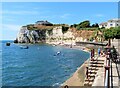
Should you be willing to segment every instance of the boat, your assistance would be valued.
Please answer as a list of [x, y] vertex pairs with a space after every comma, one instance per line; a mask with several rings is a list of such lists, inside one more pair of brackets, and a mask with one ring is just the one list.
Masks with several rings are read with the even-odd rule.
[[62, 53], [59, 51], [57, 52], [55, 52], [57, 53], [53, 55], [55, 56], [60, 55]]
[[55, 54], [58, 55], [62, 52], [59, 51]]
[[30, 47], [26, 46], [20, 46], [21, 49], [28, 49]]
[[55, 44], [53, 44], [53, 46], [58, 46]]
[[8, 42], [7, 41], [6, 46], [10, 46], [10, 42]]

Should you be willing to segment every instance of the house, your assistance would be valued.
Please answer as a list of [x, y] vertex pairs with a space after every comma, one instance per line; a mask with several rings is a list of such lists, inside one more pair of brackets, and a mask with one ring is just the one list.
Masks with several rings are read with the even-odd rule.
[[37, 21], [35, 24], [36, 26], [41, 25], [49, 26], [53, 26], [53, 24], [47, 21], [47, 20], [45, 21]]
[[99, 28], [104, 28], [102, 27], [106, 28], [107, 26], [107, 22], [103, 22], [99, 24]]
[[106, 22], [101, 23], [99, 24], [99, 28], [104, 28], [102, 27], [107, 28], [116, 27], [120, 26], [120, 18], [116, 18], [118, 19], [113, 19], [109, 20]]

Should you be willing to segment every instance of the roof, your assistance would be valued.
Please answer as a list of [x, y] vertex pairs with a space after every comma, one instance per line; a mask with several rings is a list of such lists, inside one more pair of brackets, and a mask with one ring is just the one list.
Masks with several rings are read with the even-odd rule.
[[120, 22], [120, 18], [117, 18], [113, 19], [107, 21], [110, 22], [112, 21], [115, 22]]
[[36, 24], [53, 24], [51, 23], [46, 20], [47, 21], [37, 21]]
[[107, 22], [103, 22], [98, 25], [107, 25]]
[[107, 22], [112, 22], [110, 21], [115, 22], [120, 22], [120, 18], [113, 18], [115, 19], [111, 19], [106, 22], [103, 22], [98, 25], [107, 25]]

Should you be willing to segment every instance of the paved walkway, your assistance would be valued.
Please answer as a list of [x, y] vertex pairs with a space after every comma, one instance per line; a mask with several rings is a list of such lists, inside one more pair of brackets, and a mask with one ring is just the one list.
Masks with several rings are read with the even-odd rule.
[[119, 59], [118, 66], [119, 78], [119, 88], [120, 88], [120, 56], [118, 57]]
[[118, 84], [119, 88], [120, 88], [120, 39], [115, 39], [111, 42], [112, 46], [114, 45], [119, 54], [119, 58], [118, 56], [119, 60], [118, 65], [117, 63], [119, 77], [118, 78]]
[[[98, 57], [96, 61], [90, 61], [91, 63], [89, 65], [88, 69], [89, 69], [88, 72], [90, 72], [90, 73], [88, 73], [88, 78], [85, 79], [84, 86], [104, 86], [104, 80], [103, 79], [104, 78], [104, 69], [103, 68], [104, 68], [104, 61], [106, 59], [105, 57]], [[97, 62], [96, 61], [97, 61]], [[90, 71], [89, 70], [90, 70]], [[102, 79], [101, 79], [102, 78]]]
[[[92, 85], [93, 86], [104, 86], [104, 77], [105, 71], [104, 73], [105, 69], [104, 66], [100, 69], [99, 69], [95, 77], [95, 79]], [[100, 57], [105, 60], [107, 58], [104, 57]], [[105, 62], [104, 61], [104, 63], [105, 63]]]
[[110, 80], [110, 86], [114, 87], [118, 87], [119, 85], [119, 71], [118, 64], [117, 64], [113, 62], [111, 62], [111, 68], [110, 73], [111, 71]]
[[[111, 68], [110, 73], [111, 71], [110, 76], [110, 84], [111, 88], [118, 87], [120, 88], [120, 62], [119, 64], [113, 63], [111, 60], [111, 64], [110, 68], [111, 66], [110, 70]], [[104, 86], [104, 77], [105, 71], [104, 73], [105, 69], [104, 67], [100, 69], [97, 73], [95, 77], [95, 79], [92, 85], [93, 86]]]

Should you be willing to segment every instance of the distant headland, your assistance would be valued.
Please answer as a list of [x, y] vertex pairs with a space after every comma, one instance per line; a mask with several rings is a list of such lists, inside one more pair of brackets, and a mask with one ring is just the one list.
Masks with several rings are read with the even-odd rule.
[[38, 21], [34, 23], [36, 24], [29, 24], [25, 26], [22, 26], [19, 32], [15, 41], [13, 42], [18, 43], [41, 43], [56, 44], [70, 44], [74, 45], [76, 42], [81, 41], [85, 41], [98, 42], [102, 42], [110, 38], [119, 38], [120, 36], [119, 34], [118, 36], [118, 32], [120, 32], [118, 29], [120, 28], [120, 19], [112, 19], [105, 22], [103, 22], [99, 24], [97, 23], [91, 24], [89, 20], [86, 20], [77, 24], [70, 25], [66, 24], [54, 24], [46, 20], [47, 21]]

